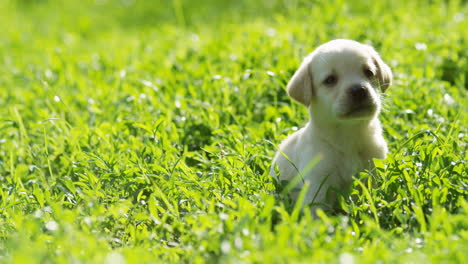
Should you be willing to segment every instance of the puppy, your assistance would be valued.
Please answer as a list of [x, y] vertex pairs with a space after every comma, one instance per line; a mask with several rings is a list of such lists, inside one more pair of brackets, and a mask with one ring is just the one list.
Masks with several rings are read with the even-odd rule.
[[302, 205], [309, 205], [314, 216], [318, 207], [326, 211], [334, 208], [339, 194], [348, 190], [352, 183], [352, 176], [362, 170], [372, 168], [372, 158], [385, 159], [387, 151], [387, 147], [378, 118], [381, 107], [380, 94], [390, 87], [392, 80], [392, 72], [372, 47], [350, 40], [339, 39], [323, 44], [306, 57], [287, 85], [288, 95], [308, 108], [310, 119], [306, 126], [288, 137], [281, 143], [274, 159], [272, 169], [270, 174], [280, 182], [286, 181], [292, 183], [293, 190], [288, 193], [294, 202], [306, 182], [309, 186]]

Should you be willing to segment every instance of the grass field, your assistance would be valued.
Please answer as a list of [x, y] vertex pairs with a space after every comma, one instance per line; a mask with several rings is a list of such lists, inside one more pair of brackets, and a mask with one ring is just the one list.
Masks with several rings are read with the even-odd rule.
[[[175, 0], [171, 1], [103, 0], [60, 1], [56, 0], [2, 0], [0, 7], [0, 263], [397, 263], [468, 263], [468, 195], [467, 148], [468, 64], [467, 1], [361, 1], [285, 1], [273, 0], [245, 1]], [[307, 120], [307, 110], [287, 97], [284, 87], [304, 56], [320, 44], [335, 38], [350, 38], [373, 45], [392, 68], [395, 76], [394, 86], [388, 90], [381, 118], [391, 153], [385, 161], [378, 161], [376, 177], [361, 184], [355, 180], [354, 199], [342, 199], [344, 213], [336, 216], [321, 215], [317, 221], [274, 195], [275, 186], [267, 172], [278, 143]], [[368, 188], [374, 180], [378, 188]]]

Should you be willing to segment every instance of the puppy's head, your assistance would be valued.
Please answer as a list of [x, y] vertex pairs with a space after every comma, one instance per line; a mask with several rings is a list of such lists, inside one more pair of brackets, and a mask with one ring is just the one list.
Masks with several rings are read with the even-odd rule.
[[287, 88], [289, 96], [308, 107], [313, 111], [318, 111], [321, 116], [341, 120], [371, 119], [380, 111], [381, 105], [379, 92], [383, 92], [390, 87], [392, 80], [392, 73], [390, 69], [382, 60], [378, 54], [372, 47], [350, 40], [339, 39], [331, 41], [320, 46], [313, 52], [306, 57], [288, 84]]

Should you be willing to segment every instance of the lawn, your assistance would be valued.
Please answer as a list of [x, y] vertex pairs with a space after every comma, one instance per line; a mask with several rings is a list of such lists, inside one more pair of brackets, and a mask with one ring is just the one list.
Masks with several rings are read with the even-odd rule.
[[[468, 6], [466, 1], [414, 1], [408, 0], [358, 1], [202, 0], [198, 1], [88, 0], [0, 0], [0, 263], [415, 263], [468, 263], [468, 129], [468, 34]], [[341, 202], [344, 213], [313, 218], [275, 195], [275, 183], [268, 174], [272, 156], [281, 140], [308, 121], [306, 109], [286, 96], [285, 86], [304, 56], [320, 44], [335, 38], [348, 38], [373, 45], [395, 73], [394, 84], [385, 95], [381, 120], [391, 153], [385, 161], [378, 161], [374, 177], [355, 182], [350, 198], [344, 197]], [[355, 178], [366, 178], [365, 171]]]

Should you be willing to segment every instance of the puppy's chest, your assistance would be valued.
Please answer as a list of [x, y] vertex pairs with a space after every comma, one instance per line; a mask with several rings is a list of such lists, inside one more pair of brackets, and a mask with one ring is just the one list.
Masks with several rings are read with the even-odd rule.
[[345, 152], [331, 148], [329, 148], [324, 151], [316, 152], [310, 156], [321, 155], [321, 159], [317, 166], [311, 172], [311, 174], [314, 174], [313, 177], [322, 176], [328, 176], [335, 181], [346, 182], [350, 182], [353, 175], [363, 170], [367, 167], [368, 161], [365, 153], [361, 153], [357, 150]]
[[[343, 168], [342, 174], [352, 174], [348, 176], [350, 176], [364, 169], [365, 167], [366, 160], [362, 158], [362, 156], [358, 153], [354, 154], [356, 155], [344, 155], [342, 161], [344, 170]], [[339, 166], [339, 164], [336, 165]]]

